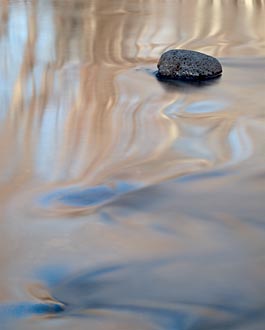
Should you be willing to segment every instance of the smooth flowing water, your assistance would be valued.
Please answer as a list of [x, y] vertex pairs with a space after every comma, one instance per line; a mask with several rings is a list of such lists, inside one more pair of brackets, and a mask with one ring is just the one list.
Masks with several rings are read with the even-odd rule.
[[[7, 330], [230, 330], [265, 330], [265, 154], [265, 2], [261, 0], [188, 0], [0, 0], [0, 330]], [[172, 48], [192, 49], [216, 56], [223, 65], [223, 77], [201, 84], [159, 82], [155, 77], [156, 64], [162, 52]]]

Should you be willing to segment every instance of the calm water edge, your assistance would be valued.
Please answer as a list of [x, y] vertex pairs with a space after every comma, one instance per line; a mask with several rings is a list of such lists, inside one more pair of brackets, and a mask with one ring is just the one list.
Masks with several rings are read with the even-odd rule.
[[[0, 330], [265, 330], [265, 325], [265, 24], [265, 0], [254, 0], [0, 0]], [[158, 81], [155, 76], [156, 64], [162, 52], [172, 48], [192, 49], [216, 56], [223, 65], [223, 77], [203, 84], [167, 83]]]

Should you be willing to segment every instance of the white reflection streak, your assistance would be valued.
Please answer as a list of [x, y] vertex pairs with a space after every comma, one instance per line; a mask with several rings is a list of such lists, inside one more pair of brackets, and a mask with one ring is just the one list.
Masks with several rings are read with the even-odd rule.
[[249, 158], [253, 152], [253, 145], [250, 136], [248, 135], [247, 128], [243, 123], [242, 124], [240, 119], [237, 124], [235, 126], [231, 131], [229, 135], [229, 139], [232, 155], [231, 154], [231, 159], [226, 165], [230, 165], [239, 163], [240, 162]]

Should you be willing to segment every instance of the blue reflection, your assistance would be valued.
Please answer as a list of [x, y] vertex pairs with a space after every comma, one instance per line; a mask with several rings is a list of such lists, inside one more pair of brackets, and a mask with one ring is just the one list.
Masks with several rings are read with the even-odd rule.
[[51, 203], [57, 201], [61, 202], [66, 205], [80, 207], [84, 207], [95, 206], [106, 203], [114, 198], [135, 190], [139, 187], [135, 184], [131, 184], [121, 181], [116, 183], [114, 187], [107, 185], [100, 185], [83, 189], [73, 188], [71, 189], [59, 190], [45, 196], [40, 202], [45, 206], [47, 206]]
[[61, 304], [55, 304], [57, 303], [49, 304], [39, 303], [35, 304], [26, 302], [20, 302], [22, 303], [12, 304], [0, 304], [0, 318], [2, 321], [5, 320], [12, 318], [22, 318], [27, 317], [34, 314], [50, 314], [59, 313], [63, 311], [64, 311], [64, 306]]
[[211, 101], [207, 100], [208, 101], [201, 101], [195, 102], [187, 106], [185, 111], [189, 113], [194, 113], [194, 114], [198, 113], [199, 114], [216, 112], [217, 111], [223, 110], [227, 105], [225, 102], [221, 102], [216, 100], [215, 101]]

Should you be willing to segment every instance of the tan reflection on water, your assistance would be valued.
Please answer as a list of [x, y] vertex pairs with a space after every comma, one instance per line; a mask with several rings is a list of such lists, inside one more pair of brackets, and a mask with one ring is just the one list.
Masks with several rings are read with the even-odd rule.
[[[68, 206], [55, 203], [46, 208], [36, 204], [38, 197], [60, 189], [72, 187], [85, 188], [103, 184], [115, 185], [117, 181], [130, 182], [138, 190], [192, 173], [218, 169], [238, 170], [243, 179], [245, 173], [253, 178], [253, 191], [260, 189], [256, 178], [262, 177], [262, 149], [264, 145], [264, 116], [261, 111], [263, 98], [261, 70], [264, 66], [265, 46], [265, 1], [235, 1], [203, 0], [179, 1], [135, 0], [131, 1], [83, 0], [16, 1], [2, 0], [0, 4], [0, 183], [1, 248], [0, 259], [0, 301], [22, 300], [25, 283], [29, 282], [23, 268], [31, 269], [47, 262], [54, 248], [58, 253], [57, 259], [64, 259], [65, 250], [72, 257], [81, 250], [75, 266], [87, 264], [80, 260], [92, 249], [96, 261], [115, 258], [127, 259], [157, 255], [162, 258], [174, 251], [188, 251], [204, 240], [206, 245], [201, 251], [206, 252], [208, 244], [212, 248], [211, 229], [204, 227], [193, 237], [192, 229], [196, 224], [183, 226], [183, 236], [178, 242], [153, 235], [149, 227], [152, 220], [166, 219], [166, 225], [171, 226], [169, 219], [174, 213], [174, 188], [168, 187], [172, 197], [168, 210], [147, 210], [142, 214], [137, 214], [138, 205], [124, 210], [124, 215], [117, 214], [115, 206], [110, 206], [110, 214], [120, 224], [120, 228], [96, 227], [101, 214], [97, 208]], [[202, 51], [220, 58], [224, 66], [224, 74], [221, 80], [203, 88], [182, 86], [176, 88], [159, 83], [153, 74], [160, 54], [168, 48], [184, 48]], [[57, 221], [56, 216], [69, 217], [87, 215], [94, 211], [95, 222], [84, 228], [66, 229], [49, 225], [43, 231], [33, 222], [48, 215]], [[202, 182], [205, 190], [228, 184], [225, 179], [214, 183]], [[187, 246], [184, 237], [191, 234], [194, 245]], [[152, 205], [152, 192], [147, 200]], [[104, 238], [103, 244], [99, 239], [102, 234]], [[23, 269], [21, 277], [16, 274]]]
[[[116, 170], [120, 173], [120, 167], [159, 157], [178, 136], [178, 126], [163, 115], [163, 109], [178, 99], [178, 92], [167, 96], [159, 85], [154, 83], [153, 78], [143, 78], [143, 74], [127, 71], [137, 65], [143, 67], [150, 62], [154, 70], [157, 59], [163, 50], [172, 47], [180, 47], [202, 50], [220, 57], [231, 55], [263, 55], [264, 33], [262, 26], [264, 16], [263, 2], [254, 2], [230, 1], [229, 9], [221, 6], [219, 1], [193, 1], [193, 5], [184, 2], [122, 1], [115, 2], [97, 1], [35, 1], [24, 4], [5, 1], [2, 6], [2, 27], [9, 25], [10, 33], [17, 40], [8, 39], [8, 32], [2, 36], [4, 46], [3, 70], [10, 89], [7, 97], [3, 95], [2, 111], [5, 122], [2, 122], [3, 149], [13, 155], [2, 157], [2, 161], [17, 164], [15, 171], [38, 171], [38, 167], [42, 167], [42, 174], [54, 181], [63, 178], [83, 179], [83, 175], [97, 182], [101, 166], [106, 176], [115, 175]], [[18, 136], [29, 141], [24, 144], [23, 155], [16, 163], [12, 158], [18, 156], [13, 147], [7, 147], [6, 140], [13, 144]], [[25, 23], [19, 36], [15, 31], [14, 20], [18, 18]], [[128, 114], [124, 115], [124, 109], [133, 109], [128, 111], [140, 125], [128, 125]], [[49, 137], [49, 142], [44, 142], [45, 135], [56, 127], [56, 134]], [[152, 116], [154, 107], [161, 111]], [[8, 165], [2, 164], [2, 174]], [[234, 17], [238, 17], [239, 24], [235, 24]], [[145, 79], [153, 86], [147, 87]], [[26, 165], [21, 167], [22, 158]], [[118, 143], [122, 136], [123, 143]], [[8, 140], [6, 134], [12, 135]], [[143, 137], [142, 133], [150, 135]], [[146, 110], [142, 111], [142, 104]]]

